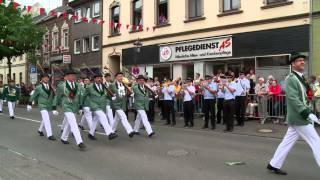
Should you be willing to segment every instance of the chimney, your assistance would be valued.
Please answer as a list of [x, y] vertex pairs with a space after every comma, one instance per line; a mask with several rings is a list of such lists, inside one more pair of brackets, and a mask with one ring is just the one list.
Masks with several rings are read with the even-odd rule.
[[65, 6], [68, 4], [68, 0], [62, 0], [62, 5]]

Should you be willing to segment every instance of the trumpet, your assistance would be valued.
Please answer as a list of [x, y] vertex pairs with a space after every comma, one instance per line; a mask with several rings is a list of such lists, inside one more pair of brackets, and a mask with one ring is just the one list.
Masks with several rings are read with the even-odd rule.
[[150, 88], [148, 84], [145, 83], [144, 86], [152, 95], [154, 97], [156, 97], [157, 96], [156, 92], [155, 92]]
[[108, 87], [105, 86], [106, 91], [108, 95], [112, 97], [115, 96], [115, 95], [112, 90]]

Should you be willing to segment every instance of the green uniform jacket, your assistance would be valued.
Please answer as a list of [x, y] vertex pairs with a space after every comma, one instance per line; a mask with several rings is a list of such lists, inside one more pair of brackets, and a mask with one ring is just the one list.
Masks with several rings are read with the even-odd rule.
[[141, 89], [140, 85], [137, 84], [133, 86], [134, 98], [133, 108], [137, 110], [144, 110], [148, 111], [149, 109], [149, 95], [146, 89], [142, 90], [142, 87]]
[[107, 97], [105, 86], [102, 84], [101, 83], [102, 89], [100, 92], [97, 88], [95, 83], [90, 84], [92, 85], [87, 86], [86, 90], [86, 94], [85, 96], [89, 97], [90, 101], [90, 108], [92, 111], [96, 111], [100, 110], [105, 111], [106, 107], [107, 100], [108, 96]]
[[[307, 101], [306, 90], [307, 86], [303, 79], [297, 74], [294, 72], [287, 77], [285, 86], [287, 109], [287, 123], [291, 125], [295, 125], [299, 126], [306, 125], [310, 124], [310, 123], [307, 119], [310, 113], [311, 113], [311, 109], [305, 105], [303, 101], [303, 96]], [[299, 81], [303, 84], [303, 91], [301, 91], [301, 87]]]
[[81, 95], [83, 98], [83, 105], [81, 106], [86, 107], [90, 107], [90, 101], [91, 103], [90, 98], [86, 92], [87, 91], [87, 87], [90, 85], [83, 85], [85, 86], [81, 86]]
[[18, 87], [14, 86], [6, 86], [4, 89], [3, 95], [5, 100], [12, 102], [17, 102], [15, 101], [19, 100], [20, 96], [20, 89]]
[[110, 85], [110, 88], [115, 95], [116, 95], [116, 99], [111, 102], [111, 106], [113, 110], [123, 110], [125, 111], [127, 107], [127, 94], [125, 89], [125, 95], [120, 95], [119, 92], [120, 94], [119, 90], [118, 85], [116, 82]]
[[46, 90], [44, 85], [42, 83], [35, 88], [34, 93], [30, 96], [28, 105], [29, 104], [31, 106], [33, 101], [37, 101], [38, 105], [40, 109], [40, 111], [42, 110], [46, 110], [51, 111], [52, 109], [52, 105], [54, 97], [54, 92], [51, 86], [49, 84], [49, 90]]
[[75, 87], [73, 91], [72, 92], [71, 88], [67, 82], [66, 80], [65, 82], [58, 85], [57, 89], [56, 94], [53, 101], [53, 109], [55, 110], [57, 105], [61, 105], [64, 112], [70, 112], [77, 113], [82, 107], [83, 96], [81, 96], [81, 87], [76, 81], [75, 83]]

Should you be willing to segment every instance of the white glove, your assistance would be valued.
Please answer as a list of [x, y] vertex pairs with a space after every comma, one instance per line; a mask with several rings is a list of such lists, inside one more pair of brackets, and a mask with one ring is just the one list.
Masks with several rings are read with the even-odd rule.
[[53, 115], [57, 116], [58, 114], [59, 116], [59, 112], [55, 110], [52, 111]]
[[116, 96], [114, 96], [110, 99], [112, 99], [112, 101], [116, 100]]
[[134, 93], [133, 93], [129, 95], [132, 97], [134, 97]]
[[314, 122], [318, 124], [320, 124], [320, 122], [316, 115], [311, 113], [312, 114], [309, 114], [308, 118], [311, 123], [314, 124]]
[[32, 111], [32, 106], [31, 105], [27, 105], [27, 111], [30, 112]]
[[6, 101], [8, 100], [3, 100], [4, 103], [8, 102]]
[[83, 114], [83, 110], [80, 109], [79, 112], [80, 116], [81, 115]]

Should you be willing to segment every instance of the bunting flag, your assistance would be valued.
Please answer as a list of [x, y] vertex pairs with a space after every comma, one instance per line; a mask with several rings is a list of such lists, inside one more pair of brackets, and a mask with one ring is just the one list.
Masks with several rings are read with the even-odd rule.
[[140, 32], [141, 31], [143, 31], [143, 26], [141, 24], [139, 27]]
[[19, 6], [21, 5], [15, 2], [13, 2], [13, 9], [17, 10], [18, 6]]
[[78, 20], [78, 16], [74, 15], [72, 15], [72, 19], [76, 21]]
[[94, 18], [90, 21], [95, 24], [97, 23], [97, 19], [95, 18]]
[[86, 17], [82, 17], [82, 22], [88, 22], [88, 19]]
[[114, 28], [117, 29], [117, 27], [118, 23], [114, 23]]
[[120, 31], [122, 24], [121, 23], [118, 23], [118, 28]]
[[55, 10], [52, 10], [51, 12], [51, 16], [56, 16], [57, 15]]
[[69, 21], [70, 20], [72, 20], [70, 19], [74, 16], [70, 14], [68, 16]]
[[126, 26], [127, 31], [129, 29], [130, 25], [128, 23]]
[[63, 13], [64, 20], [65, 19], [69, 18], [68, 17], [68, 14], [65, 10]]
[[102, 26], [103, 25], [105, 21], [104, 20], [100, 20], [100, 23], [98, 23]]
[[134, 25], [132, 25], [131, 31], [132, 31], [136, 30], [136, 26]]
[[3, 4], [1, 3], [6, 4], [6, 0], [0, 0], [0, 4]]
[[61, 12], [57, 12], [57, 18], [58, 18], [63, 14]]
[[147, 27], [146, 29], [147, 33], [149, 31], [149, 27]]
[[45, 14], [46, 14], [45, 9], [46, 8], [40, 8], [39, 11], [40, 11], [40, 15]]
[[27, 6], [27, 12], [30, 12], [32, 10], [32, 6]]

